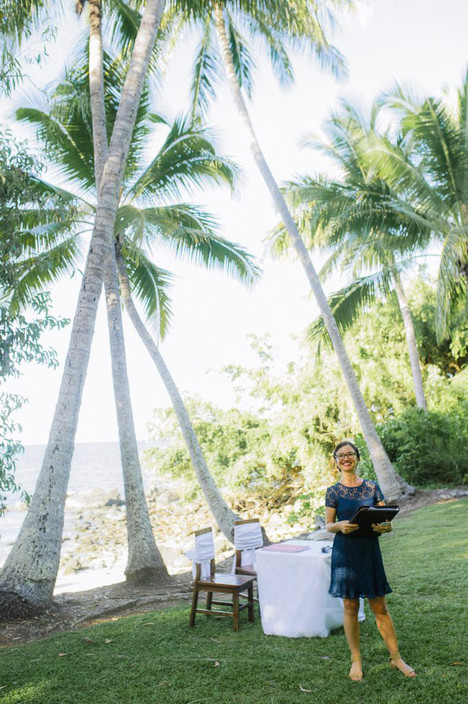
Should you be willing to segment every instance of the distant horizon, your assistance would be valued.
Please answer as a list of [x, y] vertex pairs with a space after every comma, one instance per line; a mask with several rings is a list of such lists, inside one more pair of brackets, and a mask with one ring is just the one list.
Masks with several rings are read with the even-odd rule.
[[[85, 440], [75, 441], [74, 445], [104, 444], [119, 444], [119, 438], [112, 440], [93, 440], [87, 441]], [[47, 447], [47, 442], [40, 443], [34, 442], [22, 442], [23, 447]], [[141, 443], [148, 444], [152, 441], [149, 440], [145, 440], [137, 438], [137, 443]]]

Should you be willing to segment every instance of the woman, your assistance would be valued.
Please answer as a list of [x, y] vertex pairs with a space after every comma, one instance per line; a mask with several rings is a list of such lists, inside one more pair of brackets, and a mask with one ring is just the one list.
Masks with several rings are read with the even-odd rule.
[[349, 674], [350, 679], [356, 681], [362, 680], [362, 671], [358, 614], [360, 597], [367, 597], [371, 609], [375, 616], [378, 629], [389, 651], [391, 666], [398, 669], [407, 677], [413, 677], [417, 674], [400, 656], [394, 626], [386, 605], [385, 595], [392, 591], [387, 581], [383, 565], [378, 536], [392, 530], [391, 523], [371, 524], [376, 537], [363, 537], [353, 534], [359, 527], [349, 521], [358, 506], [384, 505], [384, 498], [380, 488], [376, 482], [364, 479], [358, 476], [357, 469], [360, 458], [359, 450], [352, 442], [342, 441], [335, 449], [333, 455], [337, 467], [341, 474], [340, 481], [327, 489], [325, 502], [326, 510], [326, 527], [329, 532], [336, 533], [333, 546], [332, 557], [330, 595], [344, 599], [344, 628], [351, 654], [351, 668]]

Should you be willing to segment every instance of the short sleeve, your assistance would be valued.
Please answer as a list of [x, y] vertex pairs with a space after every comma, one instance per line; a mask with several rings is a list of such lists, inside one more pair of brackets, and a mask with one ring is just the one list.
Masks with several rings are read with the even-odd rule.
[[376, 504], [380, 502], [384, 501], [384, 496], [382, 491], [378, 483], [374, 481], [374, 499]]
[[325, 501], [325, 506], [328, 507], [337, 509], [337, 499], [336, 490], [334, 486], [332, 486], [327, 488], [326, 492]]

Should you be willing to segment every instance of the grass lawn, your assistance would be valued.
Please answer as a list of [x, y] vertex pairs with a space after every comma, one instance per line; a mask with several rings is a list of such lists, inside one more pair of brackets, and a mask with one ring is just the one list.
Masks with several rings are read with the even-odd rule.
[[466, 527], [467, 501], [459, 501], [424, 508], [397, 521], [394, 533], [381, 541], [389, 581], [394, 590], [388, 601], [399, 637], [402, 655], [419, 673], [413, 681], [390, 668], [386, 651], [366, 606], [367, 619], [362, 625], [364, 680], [359, 684], [348, 680], [349, 656], [342, 628], [325, 639], [264, 637], [259, 620], [249, 625], [244, 611], [241, 615], [241, 631], [235, 634], [228, 619], [212, 619], [199, 615], [194, 630], [188, 626], [189, 607], [185, 606], [122, 619], [97, 626], [51, 637], [40, 642], [0, 650], [0, 698], [3, 704], [159, 704], [296, 704], [304, 701], [322, 704], [441, 704], [468, 703], [467, 661], [465, 653], [468, 625], [466, 605], [468, 541]]

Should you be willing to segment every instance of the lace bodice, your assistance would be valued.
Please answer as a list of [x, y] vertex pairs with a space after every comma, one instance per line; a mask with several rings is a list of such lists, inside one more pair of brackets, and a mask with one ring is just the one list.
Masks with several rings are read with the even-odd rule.
[[327, 488], [325, 500], [325, 506], [335, 508], [337, 512], [337, 520], [349, 520], [355, 511], [360, 506], [370, 506], [375, 505], [384, 500], [383, 494], [377, 482], [370, 480], [364, 479], [361, 485], [354, 487], [348, 487], [339, 482]]

